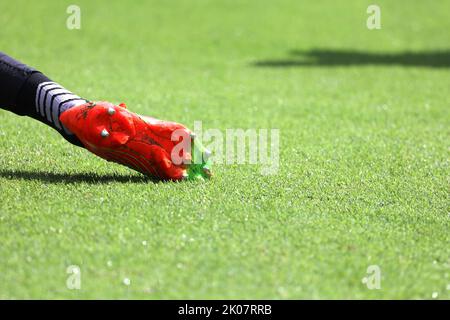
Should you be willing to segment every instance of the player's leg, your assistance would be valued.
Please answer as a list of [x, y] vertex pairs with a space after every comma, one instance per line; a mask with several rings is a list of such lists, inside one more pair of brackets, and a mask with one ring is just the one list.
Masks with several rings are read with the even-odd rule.
[[79, 140], [60, 123], [59, 117], [62, 112], [72, 107], [87, 102], [85, 100], [67, 90], [58, 84], [52, 81], [42, 73], [0, 52], [0, 108], [10, 111], [18, 115], [31, 117], [44, 123], [55, 129], [70, 142], [77, 145], [82, 146]]
[[0, 52], [0, 107], [19, 115], [32, 117], [54, 128], [70, 142], [83, 147], [104, 159], [125, 165], [145, 174], [161, 179], [172, 179], [201, 178], [210, 176], [209, 165], [206, 158], [207, 153], [199, 143], [195, 144], [191, 153], [191, 132], [186, 128], [178, 123], [163, 121], [148, 117], [144, 117], [128, 111], [123, 104], [117, 106], [107, 102], [89, 102], [72, 93], [34, 69], [23, 64]]

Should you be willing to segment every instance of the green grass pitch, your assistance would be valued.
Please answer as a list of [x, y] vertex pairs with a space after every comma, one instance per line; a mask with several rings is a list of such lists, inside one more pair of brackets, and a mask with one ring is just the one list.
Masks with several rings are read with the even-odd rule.
[[[203, 128], [280, 128], [280, 169], [275, 176], [263, 176], [257, 165], [216, 165], [213, 179], [204, 183], [152, 183], [127, 168], [108, 163], [66, 142], [55, 131], [31, 119], [0, 111], [0, 298], [279, 298], [412, 298], [449, 298], [450, 270], [449, 169], [450, 104], [449, 1], [377, 1], [381, 8], [381, 30], [367, 30], [367, 8], [373, 1], [180, 1], [76, 1], [81, 9], [81, 30], [66, 29], [67, 7], [74, 1], [2, 1], [0, 5], [0, 50], [43, 71], [54, 80], [85, 98], [127, 103], [131, 111], [192, 125], [195, 120], [203, 121]], [[369, 265], [378, 265], [381, 271], [381, 289], [370, 291], [362, 281]], [[68, 290], [66, 269], [72, 264], [81, 268], [81, 290]]]

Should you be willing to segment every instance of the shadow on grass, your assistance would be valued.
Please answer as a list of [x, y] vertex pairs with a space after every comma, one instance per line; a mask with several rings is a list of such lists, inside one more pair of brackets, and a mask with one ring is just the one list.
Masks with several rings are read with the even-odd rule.
[[436, 68], [450, 68], [450, 50], [434, 51], [416, 51], [396, 53], [376, 53], [359, 51], [347, 50], [319, 49], [314, 49], [309, 51], [304, 51], [296, 50], [289, 52], [290, 58], [275, 60], [263, 60], [252, 63], [253, 66], [260, 67], [275, 67], [273, 68], [294, 67], [325, 66], [329, 67], [338, 66], [378, 65], [387, 66], [425, 67]]
[[101, 175], [85, 173], [58, 173], [43, 171], [8, 170], [0, 170], [0, 177], [13, 180], [35, 180], [47, 183], [63, 183], [67, 184], [76, 183], [81, 183], [98, 184], [115, 182], [122, 183], [151, 183], [155, 181], [148, 177], [131, 175], [128, 176], [124, 175]]

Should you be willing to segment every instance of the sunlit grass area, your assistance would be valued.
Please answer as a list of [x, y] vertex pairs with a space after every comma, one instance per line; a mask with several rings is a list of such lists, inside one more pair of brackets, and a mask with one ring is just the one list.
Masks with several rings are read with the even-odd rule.
[[[132, 111], [193, 126], [194, 121], [202, 121], [203, 128], [280, 129], [280, 164], [275, 175], [261, 175], [261, 165], [215, 165], [213, 179], [205, 182], [153, 182], [124, 167], [109, 163], [65, 141], [57, 132], [34, 120], [0, 110], [0, 298], [203, 298], [277, 298], [364, 298], [449, 298], [450, 269], [449, 173], [450, 93], [449, 1], [378, 1], [381, 8], [381, 30], [368, 30], [366, 26], [368, 1], [199, 1], [76, 1], [81, 10], [81, 30], [68, 30], [66, 25], [68, 1], [13, 1], [0, 3], [0, 50], [38, 69], [86, 99], [125, 102]], [[379, 266], [381, 289], [370, 290], [362, 281], [369, 266]], [[73, 291], [67, 287], [68, 267], [75, 265], [81, 272], [81, 288]]]

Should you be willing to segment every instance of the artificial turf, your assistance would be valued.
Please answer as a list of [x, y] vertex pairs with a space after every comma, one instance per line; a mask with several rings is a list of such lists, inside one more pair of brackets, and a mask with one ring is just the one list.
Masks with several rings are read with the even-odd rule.
[[[377, 1], [382, 10], [380, 31], [366, 29], [367, 7], [372, 1], [143, 1], [81, 1], [81, 30], [66, 29], [68, 1], [3, 1], [0, 5], [0, 50], [33, 66], [85, 98], [127, 103], [132, 111], [190, 125], [201, 119], [204, 128], [280, 128], [280, 167], [277, 175], [261, 175], [259, 165], [215, 165], [213, 179], [207, 182], [155, 183], [119, 165], [111, 164], [67, 143], [56, 131], [31, 119], [0, 110], [0, 298], [394, 298], [449, 298], [450, 270], [449, 194], [450, 56], [448, 37], [450, 1]], [[381, 290], [370, 290], [361, 282], [370, 264], [381, 268]], [[68, 290], [66, 267], [77, 264], [81, 270], [81, 290]]]

